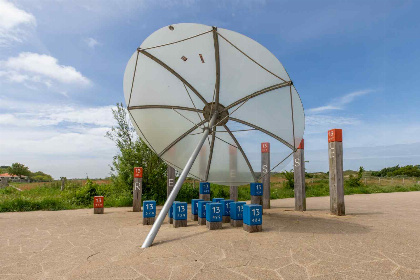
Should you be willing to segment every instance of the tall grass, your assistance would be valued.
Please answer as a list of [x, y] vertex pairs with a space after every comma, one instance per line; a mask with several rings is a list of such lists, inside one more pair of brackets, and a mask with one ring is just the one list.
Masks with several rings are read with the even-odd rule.
[[[12, 187], [8, 187], [0, 190], [0, 212], [28, 211], [43, 210], [56, 210], [86, 208], [92, 207], [93, 197], [97, 195], [101, 195], [105, 197], [104, 202], [104, 207], [123, 207], [132, 206], [132, 192], [112, 185], [103, 183], [99, 184], [91, 180], [83, 181], [71, 181], [69, 180], [64, 190], [60, 191], [61, 183], [59, 182], [48, 183], [32, 188], [26, 189], [19, 191]], [[349, 186], [347, 183], [345, 190], [345, 195], [356, 194], [387, 193], [396, 192], [420, 191], [420, 185], [416, 184], [394, 185], [362, 184], [355, 186]], [[311, 183], [307, 182], [306, 197], [329, 196], [329, 184], [328, 179], [319, 179]], [[294, 191], [286, 181], [281, 182], [273, 180], [275, 182], [271, 184], [271, 191], [270, 195], [271, 199], [275, 199], [290, 198], [294, 197]], [[182, 187], [177, 196], [177, 200], [191, 203], [191, 199], [198, 198], [198, 186], [194, 187], [192, 183], [186, 182]], [[211, 184], [211, 197], [229, 198], [229, 187], [220, 185]], [[238, 199], [241, 201], [250, 200], [250, 189], [248, 185], [238, 187]], [[143, 194], [143, 200], [154, 199]]]

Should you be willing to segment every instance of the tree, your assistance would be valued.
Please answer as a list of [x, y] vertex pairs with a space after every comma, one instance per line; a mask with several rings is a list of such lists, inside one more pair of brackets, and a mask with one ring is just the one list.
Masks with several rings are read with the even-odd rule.
[[112, 109], [113, 116], [116, 121], [116, 125], [111, 128], [105, 135], [114, 142], [119, 150], [118, 154], [114, 156], [111, 168], [111, 179], [114, 186], [118, 187], [125, 191], [131, 191], [133, 184], [133, 173], [134, 167], [143, 167], [143, 198], [156, 200], [159, 205], [166, 199], [166, 164], [136, 135], [135, 130], [128, 118], [128, 113], [122, 103], [118, 103], [116, 109]]
[[32, 180], [40, 182], [48, 182], [53, 181], [53, 177], [41, 171], [39, 171], [37, 172], [31, 173], [30, 177], [31, 179]]
[[282, 172], [286, 180], [283, 184], [284, 186], [289, 188], [294, 189], [294, 171], [292, 170], [288, 171], [286, 170]]
[[8, 171], [9, 174], [19, 176], [21, 179], [22, 177], [23, 176], [30, 176], [31, 174], [31, 173], [28, 167], [27, 168], [24, 164], [18, 163], [13, 163], [11, 167], [9, 167], [7, 171]]

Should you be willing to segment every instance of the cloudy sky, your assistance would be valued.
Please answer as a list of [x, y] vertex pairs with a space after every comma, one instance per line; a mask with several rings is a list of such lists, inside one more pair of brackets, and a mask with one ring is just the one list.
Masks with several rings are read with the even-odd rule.
[[166, 25], [183, 22], [196, 22], [234, 30], [252, 38], [264, 45], [283, 63], [301, 96], [306, 116], [305, 142], [307, 166], [308, 171], [327, 170], [326, 139], [327, 129], [342, 128], [344, 132], [345, 160], [344, 167], [354, 169], [361, 165], [368, 169], [376, 169], [395, 164], [420, 164], [420, 101], [417, 82], [420, 71], [419, 1], [196, 1], [192, 0], [178, 1], [167, 0], [141, 1], [12, 1], [0, 0], [0, 165], [9, 165], [14, 162], [24, 163], [33, 171], [42, 170], [56, 177], [104, 177], [109, 175], [109, 165], [116, 150], [112, 142], [103, 136], [113, 124], [111, 109], [118, 102], [123, 102], [122, 81], [125, 66], [132, 53], [149, 34]]

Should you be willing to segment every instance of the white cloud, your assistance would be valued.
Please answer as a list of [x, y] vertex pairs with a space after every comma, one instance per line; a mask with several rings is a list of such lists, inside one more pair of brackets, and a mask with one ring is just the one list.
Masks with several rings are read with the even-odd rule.
[[25, 11], [18, 8], [12, 3], [8, 2], [4, 0], [0, 0], [0, 46], [6, 46], [13, 42], [22, 42], [27, 35], [27, 30], [37, 25], [35, 17], [31, 14]]
[[340, 110], [344, 109], [345, 105], [349, 104], [350, 103], [357, 97], [365, 95], [372, 92], [373, 90], [368, 89], [366, 90], [356, 91], [345, 95], [339, 98], [333, 99], [329, 104], [322, 106], [306, 110], [307, 113], [311, 114], [315, 114], [327, 111], [336, 110]]
[[0, 102], [5, 109], [4, 113], [0, 114], [0, 127], [1, 135], [7, 137], [0, 137], [0, 165], [7, 165], [13, 162], [20, 162], [24, 163], [34, 170], [41, 170], [50, 174], [57, 178], [61, 176], [74, 177], [85, 177], [87, 172], [90, 177], [104, 177], [109, 175], [110, 170], [108, 165], [112, 163], [112, 158], [117, 152], [114, 143], [104, 136], [115, 123], [111, 110], [115, 106], [82, 107], [74, 105], [70, 106], [64, 106], [48, 104], [36, 104], [1, 98]]
[[87, 44], [89, 48], [93, 49], [96, 47], [94, 46], [101, 45], [96, 39], [90, 37], [90, 38], [85, 39], [85, 43]]
[[0, 77], [7, 81], [17, 83], [21, 83], [29, 88], [36, 88], [34, 84], [42, 84], [48, 88], [54, 87], [57, 83], [62, 84], [82, 86], [86, 86], [91, 84], [90, 80], [84, 76], [72, 66], [60, 65], [57, 59], [51, 56], [28, 52], [24, 52], [15, 57], [11, 57], [4, 61], [0, 61]]

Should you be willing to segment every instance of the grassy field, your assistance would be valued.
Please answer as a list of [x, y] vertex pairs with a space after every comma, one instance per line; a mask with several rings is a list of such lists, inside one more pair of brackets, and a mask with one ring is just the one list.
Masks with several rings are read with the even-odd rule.
[[[130, 191], [114, 188], [109, 181], [103, 180], [68, 180], [64, 191], [59, 190], [61, 185], [60, 181], [56, 181], [49, 183], [12, 183], [15, 188], [11, 187], [0, 189], [0, 212], [47, 210], [56, 210], [86, 208], [92, 207], [93, 196], [102, 194], [105, 198], [105, 207], [119, 207], [132, 205], [132, 195]], [[362, 185], [354, 187], [345, 186], [345, 194], [361, 194], [418, 191], [420, 191], [420, 183], [418, 178], [389, 178], [380, 180], [376, 177], [369, 177], [361, 179]], [[307, 197], [323, 196], [329, 196], [328, 178], [324, 175], [319, 176], [315, 175], [314, 178], [310, 178], [306, 179], [306, 193]], [[294, 196], [294, 189], [287, 186], [286, 181], [280, 174], [276, 174], [271, 177], [271, 199], [290, 198]], [[187, 181], [183, 186], [176, 200], [190, 202], [192, 198], [198, 198], [198, 182]], [[218, 197], [229, 198], [229, 186], [211, 185], [211, 197]], [[239, 200], [250, 200], [250, 195], [249, 186], [240, 186], [238, 190]], [[348, 173], [345, 177], [345, 181], [348, 180]]]

